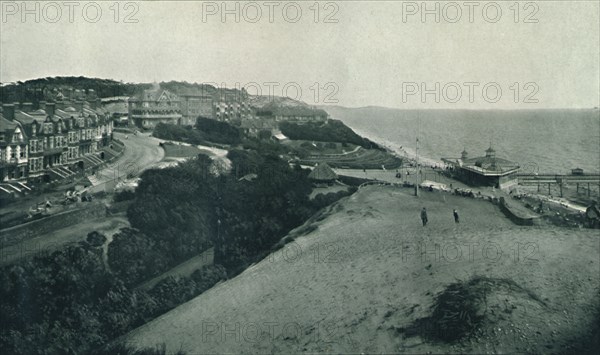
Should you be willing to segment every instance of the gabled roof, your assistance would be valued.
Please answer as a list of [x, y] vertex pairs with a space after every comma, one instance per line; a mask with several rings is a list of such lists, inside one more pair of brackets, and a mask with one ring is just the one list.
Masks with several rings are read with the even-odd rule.
[[[0, 134], [3, 134], [5, 136], [5, 140], [1, 143], [8, 144], [12, 143], [12, 136], [15, 130], [19, 129], [25, 141], [27, 140], [27, 134], [20, 123], [16, 121], [10, 121], [0, 114]], [[20, 143], [22, 142], [17, 142]]]
[[31, 123], [22, 125], [24, 131], [26, 135], [30, 137], [34, 135], [34, 130], [37, 128], [36, 134], [41, 132], [40, 124], [35, 120], [34, 119]]
[[43, 121], [46, 117], [46, 115], [33, 115], [30, 113], [26, 113], [19, 110], [20, 111], [15, 111], [15, 120], [22, 124], [26, 125], [30, 124], [34, 121]]
[[60, 109], [55, 109], [55, 115], [60, 117], [64, 119], [72, 118], [71, 117], [72, 115], [75, 119], [76, 116], [66, 112]]
[[5, 132], [12, 132], [18, 125], [19, 124], [13, 121], [10, 121], [0, 114], [0, 132], [4, 133]]
[[95, 111], [89, 108], [85, 107], [83, 108], [83, 112], [88, 114], [89, 115], [99, 116], [97, 115], [99, 114]]
[[129, 101], [159, 101], [163, 100], [168, 101], [180, 101], [178, 96], [166, 90], [158, 88], [158, 89], [154, 88], [152, 89], [144, 90], [130, 98]]
[[505, 171], [515, 169], [519, 167], [517, 163], [501, 158], [484, 156], [485, 157], [478, 157], [467, 159], [463, 161], [463, 166], [473, 166], [484, 169], [490, 171]]
[[338, 178], [337, 174], [335, 173], [327, 163], [323, 162], [318, 164], [311, 172], [308, 176], [309, 179], [320, 181], [327, 181], [334, 180]]

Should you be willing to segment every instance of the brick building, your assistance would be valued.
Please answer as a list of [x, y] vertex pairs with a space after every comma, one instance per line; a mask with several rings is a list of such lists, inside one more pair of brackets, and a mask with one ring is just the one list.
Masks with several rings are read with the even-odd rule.
[[128, 101], [128, 114], [130, 122], [141, 128], [148, 129], [153, 129], [158, 123], [177, 124], [181, 124], [182, 118], [181, 101], [178, 96], [166, 90], [160, 88], [159, 84], [154, 84], [153, 88], [143, 91], [137, 95], [130, 97]]
[[28, 103], [3, 104], [0, 116], [0, 181], [27, 180], [48, 180], [52, 178], [69, 176], [82, 169], [101, 163], [104, 156], [100, 150], [111, 143], [113, 125], [108, 113], [100, 107], [99, 99], [89, 103], [84, 101], [50, 103], [40, 102], [38, 110], [34, 110], [32, 104]]
[[186, 92], [179, 93], [182, 118], [179, 124], [184, 125], [195, 125], [197, 117], [213, 118], [213, 97], [199, 91], [194, 91], [190, 90]]

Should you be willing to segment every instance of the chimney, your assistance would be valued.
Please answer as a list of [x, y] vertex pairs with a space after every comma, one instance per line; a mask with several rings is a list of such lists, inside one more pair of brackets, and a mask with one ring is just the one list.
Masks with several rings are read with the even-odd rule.
[[77, 112], [82, 113], [83, 111], [83, 101], [79, 101], [79, 100], [75, 102], [74, 107], [75, 108]]
[[22, 103], [22, 111], [25, 112], [31, 112], [33, 108], [33, 104], [30, 102], [26, 102]]
[[96, 110], [98, 106], [98, 101], [94, 99], [95, 100], [90, 100], [89, 103], [92, 110]]
[[3, 107], [3, 111], [2, 114], [7, 120], [12, 121], [14, 120], [15, 111], [15, 107], [14, 104], [3, 104], [2, 107]]
[[47, 109], [46, 108], [46, 101], [40, 101], [39, 104], [39, 108], [43, 110]]
[[49, 103], [45, 104], [45, 110], [47, 115], [50, 116], [54, 116], [55, 114], [55, 103]]

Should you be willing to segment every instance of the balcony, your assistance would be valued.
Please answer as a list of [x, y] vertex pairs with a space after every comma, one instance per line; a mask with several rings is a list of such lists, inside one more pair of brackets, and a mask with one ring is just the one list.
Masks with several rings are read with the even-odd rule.
[[0, 160], [0, 166], [5, 167], [14, 166], [18, 165], [18, 161], [17, 158], [10, 158], [6, 160]]
[[44, 156], [49, 156], [59, 154], [63, 154], [61, 153], [67, 150], [66, 147], [59, 147], [57, 148], [45, 149], [43, 153]]

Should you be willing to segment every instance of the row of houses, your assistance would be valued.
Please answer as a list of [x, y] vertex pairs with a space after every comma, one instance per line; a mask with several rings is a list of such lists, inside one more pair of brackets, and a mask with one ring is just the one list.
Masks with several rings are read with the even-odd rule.
[[153, 129], [157, 124], [162, 123], [185, 125], [194, 125], [199, 116], [230, 123], [243, 128], [252, 133], [257, 133], [262, 130], [275, 129], [278, 122], [289, 121], [301, 123], [326, 121], [328, 117], [327, 113], [323, 110], [307, 107], [277, 107], [271, 104], [261, 108], [254, 107], [248, 102], [236, 100], [216, 99], [205, 92], [191, 90], [177, 94], [161, 88], [158, 84], [154, 84], [152, 88], [143, 91], [133, 96], [128, 99], [128, 114], [131, 123], [138, 127], [146, 129]]
[[103, 109], [99, 99], [90, 102], [78, 101], [61, 101], [54, 103], [41, 101], [36, 109], [29, 103], [3, 103], [0, 113], [0, 181], [48, 181], [49, 179], [69, 176], [88, 167], [101, 164], [105, 154], [101, 149], [108, 146], [112, 139], [113, 124], [108, 112]]

